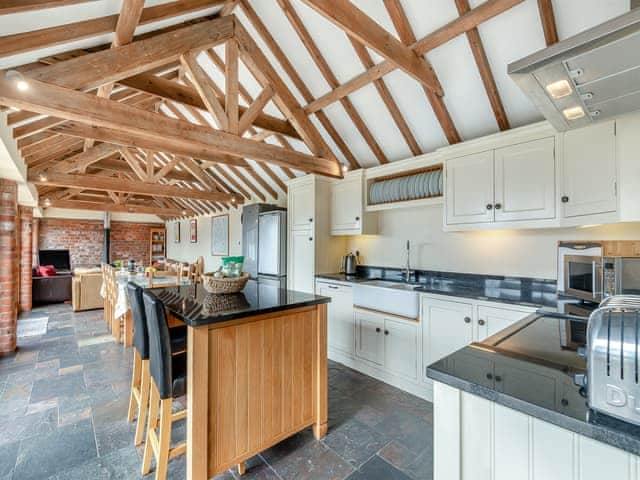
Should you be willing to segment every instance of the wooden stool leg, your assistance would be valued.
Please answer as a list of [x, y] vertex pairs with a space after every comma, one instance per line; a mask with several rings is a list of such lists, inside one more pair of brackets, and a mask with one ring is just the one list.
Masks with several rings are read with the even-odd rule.
[[140, 401], [138, 405], [138, 417], [135, 436], [135, 446], [140, 445], [143, 441], [144, 430], [147, 413], [149, 409], [150, 378], [150, 368], [149, 360], [143, 360], [141, 363], [141, 376], [140, 397]]
[[165, 480], [168, 466], [172, 421], [172, 398], [161, 400], [160, 409], [159, 440], [158, 456], [156, 464], [156, 480]]
[[133, 360], [133, 367], [132, 376], [131, 387], [127, 419], [128, 422], [132, 422], [134, 418], [135, 409], [138, 403], [135, 394], [136, 391], [140, 392], [141, 376], [141, 359], [138, 351], [134, 351]]
[[241, 476], [245, 474], [246, 472], [246, 464], [245, 462], [241, 462], [237, 465], [238, 473]]
[[142, 475], [144, 476], [150, 472], [151, 466], [151, 459], [153, 454], [152, 443], [152, 436], [155, 432], [155, 428], [157, 424], [158, 420], [159, 394], [152, 380], [150, 387], [149, 413], [147, 429], [147, 433], [143, 457]]
[[124, 346], [128, 347], [132, 345], [133, 337], [133, 322], [132, 313], [129, 309], [124, 317]]
[[119, 316], [117, 319], [114, 315], [112, 323], [112, 329], [113, 335], [118, 343], [121, 343], [121, 335], [120, 320]]

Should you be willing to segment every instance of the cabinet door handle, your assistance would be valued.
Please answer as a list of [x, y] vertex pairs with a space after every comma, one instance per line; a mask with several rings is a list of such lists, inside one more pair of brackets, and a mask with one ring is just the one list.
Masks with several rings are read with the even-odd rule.
[[486, 207], [487, 210], [491, 210], [493, 209], [493, 205], [491, 204], [487, 204]]
[[380, 333], [381, 332], [381, 328], [377, 327], [376, 329], [376, 333]]
[[495, 381], [497, 382], [501, 382], [502, 380], [501, 376], [497, 375], [495, 377]]
[[309, 218], [309, 222], [313, 222], [313, 218]]
[[484, 326], [486, 322], [484, 321], [486, 320], [480, 319], [479, 318], [478, 323], [480, 326]]
[[358, 216], [356, 216], [355, 219], [356, 222], [360, 221], [360, 217]]
[[464, 322], [467, 323], [471, 323], [471, 318], [467, 316], [465, 317], [464, 318]]
[[313, 237], [309, 237], [309, 241], [312, 241], [313, 239]]
[[493, 375], [491, 373], [487, 373], [486, 376], [486, 377], [488, 380], [492, 380], [493, 379]]
[[387, 330], [385, 330], [384, 333], [385, 335], [389, 335], [389, 331]]
[[502, 208], [502, 205], [499, 203], [496, 203], [494, 207], [497, 211], [498, 210]]
[[339, 289], [339, 287], [337, 286], [332, 285], [328, 285], [328, 288], [333, 289]]
[[561, 202], [564, 203], [568, 203], [569, 201], [569, 197], [565, 195], [561, 197]]

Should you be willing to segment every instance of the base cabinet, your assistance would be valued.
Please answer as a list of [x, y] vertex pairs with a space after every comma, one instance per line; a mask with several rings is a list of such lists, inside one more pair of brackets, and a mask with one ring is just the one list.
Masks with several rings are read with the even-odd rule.
[[356, 326], [356, 356], [361, 359], [374, 363], [381, 366], [384, 365], [384, 317], [370, 312], [356, 310], [354, 315]]
[[606, 478], [621, 480], [640, 480], [640, 457], [572, 432], [501, 405], [443, 384], [434, 382], [434, 480], [599, 480]]
[[330, 297], [332, 302], [328, 304], [328, 343], [329, 349], [337, 350], [347, 355], [353, 355], [355, 352], [355, 331], [352, 286], [317, 281], [316, 286], [316, 294], [323, 296]]

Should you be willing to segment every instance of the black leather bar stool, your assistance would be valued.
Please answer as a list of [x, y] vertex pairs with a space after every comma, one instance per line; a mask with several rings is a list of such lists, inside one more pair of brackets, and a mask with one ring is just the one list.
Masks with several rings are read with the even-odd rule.
[[171, 437], [171, 429], [173, 421], [186, 418], [186, 409], [173, 413], [172, 409], [173, 399], [186, 394], [186, 353], [172, 355], [170, 331], [167, 321], [165, 306], [153, 293], [146, 291], [142, 293], [148, 331], [150, 371], [151, 377], [147, 438], [144, 451], [142, 474], [146, 475], [151, 469], [151, 454], [156, 458], [156, 480], [165, 480], [169, 458], [186, 453], [186, 443], [182, 443], [170, 449]]
[[[131, 423], [136, 417], [137, 421], [134, 444], [139, 445], [144, 441], [144, 429], [149, 407], [150, 384], [149, 337], [146, 316], [143, 301], [143, 288], [133, 282], [129, 282], [126, 287], [134, 326], [133, 344], [134, 348], [133, 368], [129, 406], [127, 419]], [[173, 355], [186, 353], [186, 327], [175, 327], [170, 330], [170, 337], [171, 351]], [[135, 414], [137, 409], [137, 417]]]

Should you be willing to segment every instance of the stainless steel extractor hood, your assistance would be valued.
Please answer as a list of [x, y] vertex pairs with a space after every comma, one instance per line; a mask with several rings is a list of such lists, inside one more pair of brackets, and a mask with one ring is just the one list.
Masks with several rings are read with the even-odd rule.
[[600, 120], [640, 109], [640, 8], [629, 12], [513, 63], [508, 66], [508, 73], [533, 102], [549, 122], [560, 131], [586, 126]]

